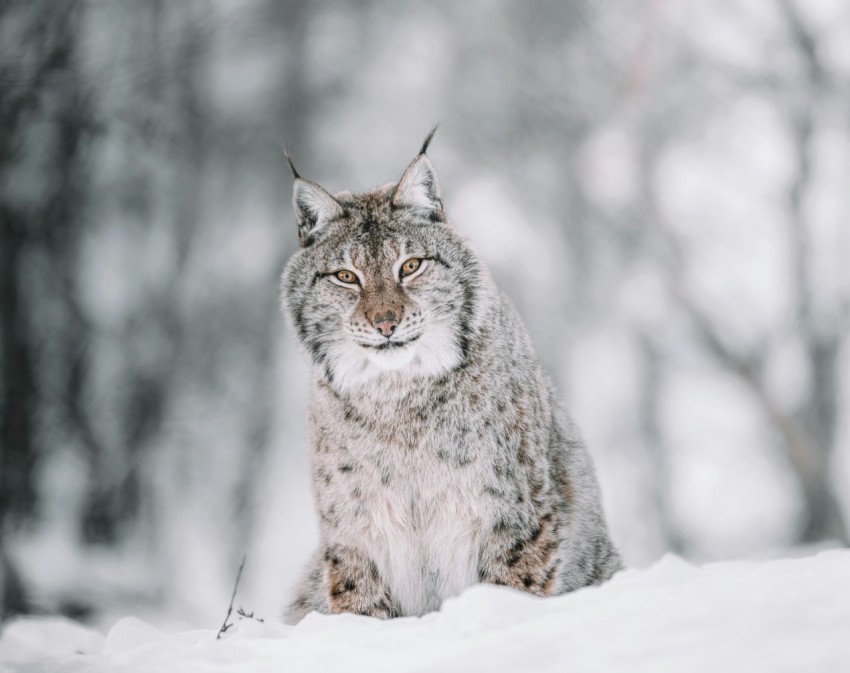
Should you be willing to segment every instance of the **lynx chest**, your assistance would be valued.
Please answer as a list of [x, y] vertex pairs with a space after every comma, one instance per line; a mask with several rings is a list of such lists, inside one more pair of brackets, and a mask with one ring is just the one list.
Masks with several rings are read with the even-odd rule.
[[483, 531], [489, 529], [493, 515], [481, 493], [487, 478], [482, 472], [483, 461], [473, 459], [458, 461], [451, 457], [468, 454], [464, 447], [458, 455], [457, 434], [450, 426], [436, 423], [426, 430], [420, 427], [411, 433], [393, 431], [391, 426], [378, 423], [360, 424], [350, 411], [347, 423], [314, 422], [313, 476], [323, 535], [326, 540], [359, 549], [372, 560], [404, 614], [422, 614], [437, 609], [445, 597], [454, 595], [478, 581], [478, 559]]

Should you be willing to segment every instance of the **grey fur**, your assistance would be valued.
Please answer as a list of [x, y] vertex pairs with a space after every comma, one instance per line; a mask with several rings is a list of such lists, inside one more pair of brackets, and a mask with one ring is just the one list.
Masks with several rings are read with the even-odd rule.
[[[313, 362], [314, 377], [309, 416], [313, 494], [320, 519], [321, 543], [285, 616], [293, 624], [312, 610], [324, 613], [349, 611], [381, 617], [419, 615], [439, 608], [442, 600], [477, 582], [501, 584], [540, 595], [555, 595], [606, 580], [622, 566], [608, 535], [592, 463], [578, 432], [559, 407], [518, 315], [465, 239], [446, 221], [434, 169], [424, 153], [415, 158], [399, 182], [358, 196], [343, 192], [332, 197], [319, 186], [297, 178], [295, 206], [303, 248], [291, 258], [282, 278], [283, 305]], [[401, 280], [399, 266], [411, 256], [425, 260], [416, 272]], [[389, 339], [374, 327], [389, 315], [398, 323]], [[358, 274], [359, 284], [345, 285], [334, 275], [343, 268]]]

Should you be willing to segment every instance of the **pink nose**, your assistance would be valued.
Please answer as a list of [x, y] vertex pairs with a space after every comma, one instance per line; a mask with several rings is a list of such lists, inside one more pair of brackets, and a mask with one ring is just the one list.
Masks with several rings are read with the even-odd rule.
[[375, 327], [383, 336], [389, 338], [398, 326], [398, 322], [395, 318], [393, 312], [389, 312], [384, 315], [377, 315], [375, 318]]

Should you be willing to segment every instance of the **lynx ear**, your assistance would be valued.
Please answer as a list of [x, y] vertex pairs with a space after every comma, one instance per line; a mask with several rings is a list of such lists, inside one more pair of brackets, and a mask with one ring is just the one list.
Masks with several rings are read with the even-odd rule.
[[284, 147], [284, 153], [294, 178], [292, 203], [296, 218], [301, 246], [305, 247], [311, 243], [311, 238], [323, 225], [343, 215], [343, 208], [326, 190], [317, 184], [301, 178], [286, 147]]
[[310, 240], [319, 229], [329, 222], [341, 216], [344, 212], [341, 206], [323, 187], [299, 177], [295, 179], [293, 187], [293, 197], [292, 201], [298, 227], [299, 239], [303, 248], [310, 244]]
[[412, 207], [430, 210], [441, 217], [442, 211], [441, 195], [434, 167], [426, 155], [427, 148], [436, 130], [436, 126], [431, 129], [425, 140], [418, 156], [413, 160], [404, 173], [393, 194], [391, 202], [394, 207]]

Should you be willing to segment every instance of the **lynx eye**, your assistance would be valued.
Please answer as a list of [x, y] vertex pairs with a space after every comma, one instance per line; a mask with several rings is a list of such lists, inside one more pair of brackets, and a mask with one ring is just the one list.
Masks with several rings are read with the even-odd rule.
[[412, 258], [405, 261], [402, 265], [400, 270], [400, 274], [402, 278], [410, 275], [416, 272], [420, 267], [422, 260], [416, 258]]
[[337, 279], [342, 282], [348, 284], [356, 284], [358, 281], [357, 276], [351, 271], [343, 269], [343, 270], [338, 271], [334, 274]]

